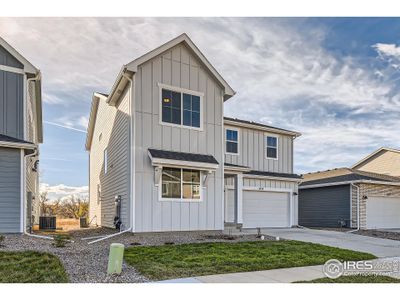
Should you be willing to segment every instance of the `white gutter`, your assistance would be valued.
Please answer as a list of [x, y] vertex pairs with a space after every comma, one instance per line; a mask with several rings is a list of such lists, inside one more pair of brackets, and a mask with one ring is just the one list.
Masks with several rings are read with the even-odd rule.
[[355, 180], [353, 181], [346, 181], [330, 183], [315, 184], [313, 185], [299, 186], [299, 189], [307, 189], [320, 187], [324, 187], [342, 185], [356, 183], [372, 184], [381, 185], [387, 185], [400, 186], [400, 182], [381, 181], [373, 180]]
[[[348, 233], [350, 233], [355, 232], [360, 230], [360, 195], [359, 190], [360, 192], [360, 187], [356, 185], [353, 183], [351, 183], [351, 186], [357, 189], [357, 229], [355, 230], [348, 231]], [[349, 200], [352, 202], [352, 199]]]

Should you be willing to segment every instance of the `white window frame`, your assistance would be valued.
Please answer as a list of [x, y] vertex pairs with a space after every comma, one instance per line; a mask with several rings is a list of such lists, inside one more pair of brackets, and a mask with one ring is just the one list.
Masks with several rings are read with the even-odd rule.
[[[203, 188], [202, 175], [202, 171], [200, 170], [195, 169], [191, 168], [171, 167], [165, 167], [168, 168], [181, 169], [181, 182], [180, 180], [181, 187], [181, 198], [163, 198], [162, 195], [163, 178], [162, 180], [163, 169], [163, 167], [161, 171], [161, 175], [159, 187], [159, 201], [162, 202], [179, 202], [196, 203], [203, 202]], [[183, 188], [183, 170], [195, 170], [200, 172], [200, 198], [198, 199], [193, 199], [183, 198], [182, 194]]]
[[[204, 103], [203, 105], [204, 99], [204, 93], [200, 92], [172, 86], [160, 83], [158, 83], [159, 89], [159, 124], [161, 125], [175, 127], [184, 128], [192, 130], [203, 131], [204, 129]], [[200, 97], [200, 127], [194, 127], [181, 124], [176, 124], [165, 122], [162, 121], [162, 89], [165, 89], [176, 92], [181, 93], [181, 123], [183, 123], [183, 93], [188, 94]]]
[[[278, 160], [279, 156], [279, 136], [277, 135], [268, 133], [264, 135], [264, 155], [266, 159], [273, 160]], [[276, 144], [276, 158], [272, 157], [268, 157], [268, 153], [267, 148], [268, 148], [267, 139], [268, 137], [272, 137], [276, 138], [277, 143]], [[273, 148], [272, 146], [271, 148]]]
[[108, 172], [108, 148], [105, 148], [103, 152], [103, 158], [104, 170], [104, 174], [107, 174]]
[[[225, 136], [224, 135], [225, 146], [225, 154], [234, 155], [240, 155], [240, 130], [239, 128], [231, 127], [225, 127], [225, 132], [224, 130]], [[227, 141], [228, 143], [227, 136], [227, 130], [236, 131], [238, 137], [237, 142], [238, 148], [237, 146], [238, 152], [236, 153], [228, 152], [227, 149]], [[231, 141], [229, 142], [234, 142], [232, 141]]]

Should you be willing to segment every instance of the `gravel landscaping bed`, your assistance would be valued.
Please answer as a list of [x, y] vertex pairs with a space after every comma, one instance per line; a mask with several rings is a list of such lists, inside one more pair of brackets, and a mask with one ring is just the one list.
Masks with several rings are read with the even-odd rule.
[[362, 230], [354, 232], [356, 234], [373, 237], [380, 238], [395, 240], [400, 240], [400, 232], [385, 231], [373, 230]]
[[[142, 245], [147, 245], [181, 244], [188, 243], [219, 242], [229, 242], [252, 241], [259, 240], [256, 235], [230, 236], [214, 232], [173, 232], [137, 234], [127, 233], [91, 245], [87, 245], [89, 240], [81, 240], [85, 237], [98, 236], [115, 233], [115, 230], [98, 228], [99, 229], [89, 229], [70, 232], [73, 243], [68, 243], [66, 247], [62, 248], [57, 248], [52, 245], [53, 241], [16, 234], [5, 235], [4, 247], [0, 248], [0, 251], [15, 251], [32, 250], [52, 253], [58, 256], [62, 262], [69, 276], [70, 282], [79, 283], [105, 283], [109, 282], [132, 283], [147, 282], [149, 280], [137, 272], [134, 267], [130, 266], [124, 262], [123, 265], [123, 270], [121, 275], [107, 275], [106, 271], [110, 244], [116, 242], [124, 244], [127, 247], [139, 247]], [[273, 237], [265, 236], [265, 240], [274, 239]]]

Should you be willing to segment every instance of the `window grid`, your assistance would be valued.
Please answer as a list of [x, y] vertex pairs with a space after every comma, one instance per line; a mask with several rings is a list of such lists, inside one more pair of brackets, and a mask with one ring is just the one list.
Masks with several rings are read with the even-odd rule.
[[238, 154], [239, 152], [239, 147], [238, 149], [239, 143], [239, 134], [238, 130], [232, 129], [226, 129], [226, 153], [233, 154]]
[[[163, 168], [161, 181], [162, 180], [161, 198], [164, 200], [168, 200], [193, 201], [201, 201], [201, 175], [199, 170], [186, 169], [178, 168]], [[177, 180], [165, 180], [164, 175], [168, 176], [173, 177], [171, 174], [166, 172], [168, 170], [169, 172], [180, 171], [179, 181], [179, 189], [180, 197], [173, 196], [169, 197], [164, 193], [168, 193], [167, 184], [177, 184], [178, 182]], [[197, 173], [197, 177], [195, 182], [192, 175], [192, 180], [184, 180], [184, 172]], [[191, 197], [185, 197], [185, 191], [184, 186], [190, 186]]]
[[278, 157], [278, 137], [270, 136], [266, 136], [265, 139], [265, 154], [266, 158], [275, 159], [279, 158]]

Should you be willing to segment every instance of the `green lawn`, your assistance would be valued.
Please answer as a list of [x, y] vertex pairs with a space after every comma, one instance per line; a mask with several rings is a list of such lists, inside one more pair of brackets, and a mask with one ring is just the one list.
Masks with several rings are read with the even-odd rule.
[[0, 251], [0, 283], [63, 283], [68, 282], [68, 278], [63, 266], [57, 257], [51, 254], [31, 251], [17, 252], [7, 252]]
[[219, 242], [176, 245], [148, 246], [131, 247], [126, 249], [124, 258], [128, 264], [132, 265], [142, 274], [152, 280], [160, 280], [204, 275], [243, 272], [323, 264], [329, 259], [350, 260], [364, 260], [376, 258], [375, 255], [321, 245], [296, 241], [260, 241], [258, 242], [220, 243]]
[[358, 275], [353, 275], [351, 276], [342, 276], [336, 279], [325, 278], [321, 278], [309, 281], [301, 281], [297, 283], [400, 283], [400, 279], [393, 278], [388, 276], [382, 276], [370, 275], [366, 276]]

